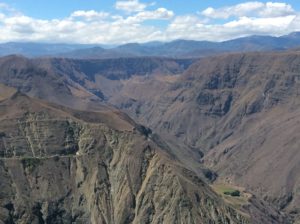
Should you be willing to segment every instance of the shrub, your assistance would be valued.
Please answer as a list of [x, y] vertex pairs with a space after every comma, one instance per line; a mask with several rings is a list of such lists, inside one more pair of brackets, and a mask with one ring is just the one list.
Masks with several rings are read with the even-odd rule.
[[240, 191], [238, 190], [234, 190], [232, 191], [225, 191], [224, 193], [225, 195], [229, 195], [233, 197], [240, 197]]

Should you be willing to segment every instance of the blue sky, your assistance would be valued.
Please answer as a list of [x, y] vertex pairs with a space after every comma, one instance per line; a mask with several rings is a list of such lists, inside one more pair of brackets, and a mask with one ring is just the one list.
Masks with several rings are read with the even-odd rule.
[[[70, 14], [74, 11], [79, 10], [94, 10], [101, 11], [116, 12], [114, 5], [117, 1], [109, 0], [45, 0], [3, 0], [5, 1], [0, 1], [10, 5], [16, 9], [30, 16], [46, 19], [62, 18]], [[156, 2], [156, 6], [167, 8], [172, 10], [179, 15], [190, 14], [203, 10], [210, 7], [218, 8], [241, 3], [247, 2], [248, 1], [234, 0], [190, 0], [156, 0], [154, 1], [142, 1], [146, 3]], [[286, 1], [273, 1], [276, 2], [284, 2], [292, 5], [295, 9], [300, 11], [300, 0], [288, 0]], [[271, 1], [259, 1], [261, 2], [269, 2]]]
[[300, 0], [270, 1], [212, 0], [208, 1], [200, 0], [185, 1], [181, 0], [156, 0], [152, 1], [134, 0], [121, 0], [117, 1], [105, 0], [0, 0], [0, 42], [17, 41], [57, 42], [92, 43], [117, 44], [132, 42], [144, 42], [156, 40], [165, 41], [176, 39], [187, 39], [221, 41], [254, 34], [261, 35], [272, 35], [277, 36], [300, 30]]

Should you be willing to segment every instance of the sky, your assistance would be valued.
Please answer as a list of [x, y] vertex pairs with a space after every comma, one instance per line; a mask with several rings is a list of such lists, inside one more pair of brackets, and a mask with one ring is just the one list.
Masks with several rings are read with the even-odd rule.
[[119, 0], [5, 0], [0, 0], [0, 43], [13, 41], [26, 42], [69, 43], [100, 44], [120, 44], [136, 42], [142, 43], [153, 41], [170, 41], [178, 39], [222, 41], [252, 35], [265, 35], [280, 36], [293, 32], [300, 31], [300, 0], [272, 1], [208, 0]]

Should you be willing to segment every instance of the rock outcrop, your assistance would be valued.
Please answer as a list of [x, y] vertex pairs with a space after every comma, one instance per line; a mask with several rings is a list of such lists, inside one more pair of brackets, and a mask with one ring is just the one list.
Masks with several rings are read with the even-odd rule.
[[0, 102], [0, 129], [1, 135], [0, 178], [0, 223], [128, 223], [247, 223], [251, 220], [248, 215], [228, 205], [203, 181], [192, 172], [186, 169], [163, 149], [154, 142], [149, 135], [139, 130], [145, 130], [117, 111], [93, 112], [78, 111], [33, 99], [17, 91], [10, 96]]
[[[300, 112], [299, 89], [300, 56], [299, 52], [284, 52], [282, 53], [259, 53], [233, 54], [201, 59], [190, 67], [183, 75], [172, 80], [140, 80], [140, 82], [128, 82], [121, 93], [116, 93], [109, 101], [129, 113], [133, 118], [146, 125], [162, 135], [172, 135], [174, 140], [199, 151], [204, 154], [203, 164], [214, 170], [219, 176], [219, 181], [246, 187], [250, 191], [263, 198], [294, 217], [295, 220], [299, 219], [299, 171], [299, 117]], [[140, 90], [139, 86], [146, 86], [146, 90], [155, 97], [147, 98]], [[151, 90], [155, 85], [160, 87]]]
[[[98, 126], [102, 125], [110, 130], [117, 130], [131, 138], [137, 134], [144, 138], [141, 148], [122, 154], [122, 158], [138, 154], [135, 150], [144, 150], [149, 139], [155, 152], [166, 157], [168, 162], [175, 166], [171, 169], [175, 176], [188, 177], [179, 167], [195, 171], [198, 177], [203, 175], [212, 181], [218, 181], [245, 187], [250, 192], [257, 196], [248, 201], [246, 205], [235, 209], [250, 215], [250, 220], [254, 223], [281, 223], [289, 222], [273, 209], [270, 203], [297, 220], [299, 207], [298, 152], [298, 93], [299, 53], [290, 52], [286, 53], [266, 53], [234, 54], [202, 59], [194, 64], [182, 75], [172, 72], [173, 63], [166, 69], [159, 67], [159, 72], [135, 74], [126, 63], [133, 60], [125, 60], [118, 79], [119, 70], [115, 61], [109, 63], [117, 68], [92, 66], [92, 70], [83, 67], [97, 61], [54, 59], [30, 59], [15, 57], [7, 57], [0, 60], [0, 81], [30, 95], [65, 106], [57, 106], [27, 97], [18, 92], [9, 99], [1, 101], [3, 109], [1, 127], [4, 131], [0, 132], [1, 154], [4, 159], [4, 170], [9, 170], [7, 162], [12, 160], [31, 170], [38, 168], [33, 161], [20, 161], [25, 157], [43, 159], [65, 158], [72, 159], [84, 156], [93, 161], [88, 155], [90, 151], [100, 151], [94, 144], [107, 145], [107, 137]], [[129, 183], [127, 191], [136, 198], [129, 202], [137, 206], [137, 195], [143, 184], [143, 179], [138, 186], [130, 173], [134, 170], [127, 165], [121, 168], [126, 171], [122, 174]], [[208, 195], [214, 202], [219, 214], [228, 214], [221, 199], [203, 182]], [[123, 113], [113, 109], [107, 104], [112, 104], [122, 109], [139, 122], [150, 127], [153, 131], [138, 126]], [[208, 210], [204, 203], [199, 213], [211, 220], [215, 220], [213, 212], [206, 215]], [[186, 193], [193, 189], [199, 189], [196, 183], [187, 178], [182, 181], [189, 184]], [[98, 141], [81, 144], [87, 136]], [[10, 177], [8, 172], [2, 176], [8, 176], [7, 183], [13, 183], [14, 179]], [[236, 222], [237, 216], [229, 217], [232, 223]], [[153, 188], [158, 184], [153, 182], [149, 185]], [[64, 108], [68, 106], [82, 111]], [[105, 162], [106, 166], [110, 167], [111, 162]], [[157, 63], [162, 67], [167, 66], [163, 63]], [[181, 71], [176, 64], [175, 71]], [[136, 146], [135, 139], [130, 145]], [[171, 182], [166, 188], [172, 189]], [[116, 149], [111, 146], [110, 153]], [[264, 199], [269, 203], [260, 203]], [[96, 157], [101, 155], [91, 153]], [[160, 174], [151, 172], [154, 176]], [[70, 176], [70, 182], [75, 179]], [[140, 216], [134, 212], [134, 217]], [[134, 171], [144, 169], [140, 167]], [[130, 160], [129, 164], [135, 164]]]

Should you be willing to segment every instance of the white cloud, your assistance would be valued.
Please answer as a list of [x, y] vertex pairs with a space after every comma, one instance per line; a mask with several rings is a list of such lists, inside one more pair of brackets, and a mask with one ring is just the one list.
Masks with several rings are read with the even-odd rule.
[[14, 9], [7, 4], [5, 3], [1, 3], [0, 1], [0, 10], [12, 11], [16, 11]]
[[144, 19], [169, 19], [174, 16], [174, 12], [166, 9], [164, 8], [158, 8], [157, 10], [153, 11], [144, 11], [137, 14], [137, 17], [140, 17]]
[[284, 3], [278, 3], [268, 2], [264, 5], [266, 6], [259, 12], [260, 16], [265, 17], [275, 17], [286, 16], [295, 14], [295, 12], [291, 5]]
[[94, 10], [85, 11], [81, 10], [78, 10], [80, 11], [76, 11], [71, 14], [71, 17], [76, 18], [78, 17], [83, 18], [88, 20], [99, 19], [105, 18], [109, 16], [109, 13], [105, 12], [98, 12]]
[[167, 32], [169, 35], [173, 35], [178, 36], [174, 38], [176, 39], [180, 38], [185, 32], [185, 35], [199, 35], [198, 28], [204, 26], [201, 21], [197, 16], [189, 15], [187, 16], [180, 16], [176, 17], [173, 21], [168, 27]]
[[116, 2], [115, 7], [116, 9], [125, 11], [130, 13], [133, 12], [138, 12], [142, 11], [147, 7], [154, 4], [154, 3], [149, 4], [141, 3], [140, 4], [139, 0], [121, 0]]
[[223, 24], [210, 24], [204, 23], [199, 17], [191, 16], [177, 17], [169, 26], [166, 32], [166, 39], [173, 37], [176, 39], [189, 39], [204, 40], [221, 41], [241, 37], [251, 35], [273, 35], [277, 36], [286, 34], [295, 31], [300, 30], [300, 23], [294, 22], [300, 20], [300, 16], [292, 15], [288, 16], [276, 17], [268, 18], [264, 18], [242, 17]]
[[224, 25], [225, 28], [241, 28], [255, 30], [266, 31], [270, 32], [276, 28], [280, 29], [281, 28], [287, 28], [295, 18], [297, 16], [286, 16], [286, 17], [266, 18], [256, 18], [242, 17], [237, 20], [232, 21], [225, 24]]
[[22, 14], [15, 9], [9, 5], [5, 3], [0, 2], [0, 13], [2, 13], [8, 15], [19, 15]]
[[211, 7], [208, 8], [201, 12], [202, 15], [210, 18], [219, 19], [227, 19], [233, 16], [236, 17], [249, 16], [270, 17], [274, 17], [291, 15], [295, 13], [291, 5], [284, 3], [277, 3], [269, 2], [265, 3], [254, 1], [250, 2], [248, 2], [216, 9]]
[[[274, 3], [248, 2], [219, 9], [209, 8], [203, 11], [201, 15], [194, 13], [187, 15], [176, 16], [173, 11], [163, 8], [157, 8], [153, 10], [146, 10], [146, 6], [141, 6], [137, 7], [128, 14], [115, 14], [104, 12], [100, 12], [92, 10], [88, 11], [79, 10], [74, 12], [67, 17], [60, 19], [39, 19], [31, 17], [15, 11], [6, 5], [0, 5], [0, 42], [15, 41], [60, 42], [75, 43], [93, 43], [116, 44], [132, 42], [144, 42], [157, 40], [168, 41], [176, 39], [186, 39], [220, 41], [250, 35], [283, 35], [291, 32], [300, 30], [300, 13], [295, 11], [291, 6], [285, 3]], [[154, 25], [157, 23], [150, 23], [154, 20], [165, 20], [164, 25]], [[213, 18], [224, 18], [223, 23], [219, 19], [216, 23]], [[139, 4], [143, 4], [136, 1], [131, 1]], [[8, 7], [10, 10], [4, 9]]]
[[166, 20], [171, 18], [174, 16], [174, 12], [166, 9], [164, 8], [158, 8], [157, 10], [153, 11], [144, 11], [140, 12], [133, 16], [131, 16], [125, 19], [124, 21], [127, 23], [140, 23], [146, 20]]
[[5, 14], [1, 13], [0, 14], [0, 20], [2, 20], [6, 17]]
[[145, 11], [139, 12], [131, 16], [125, 17], [118, 15], [111, 15], [105, 12], [87, 11], [75, 11], [68, 17], [61, 19], [45, 20], [37, 19], [23, 15], [12, 15], [0, 14], [1, 21], [0, 22], [0, 42], [15, 41], [32, 41], [55, 42], [66, 42], [89, 43], [114, 43], [141, 42], [150, 41], [157, 38], [162, 35], [161, 31], [154, 26], [144, 25], [141, 23], [148, 20], [163, 20], [171, 18], [174, 14], [173, 12], [163, 8], [159, 8], [153, 11]]

